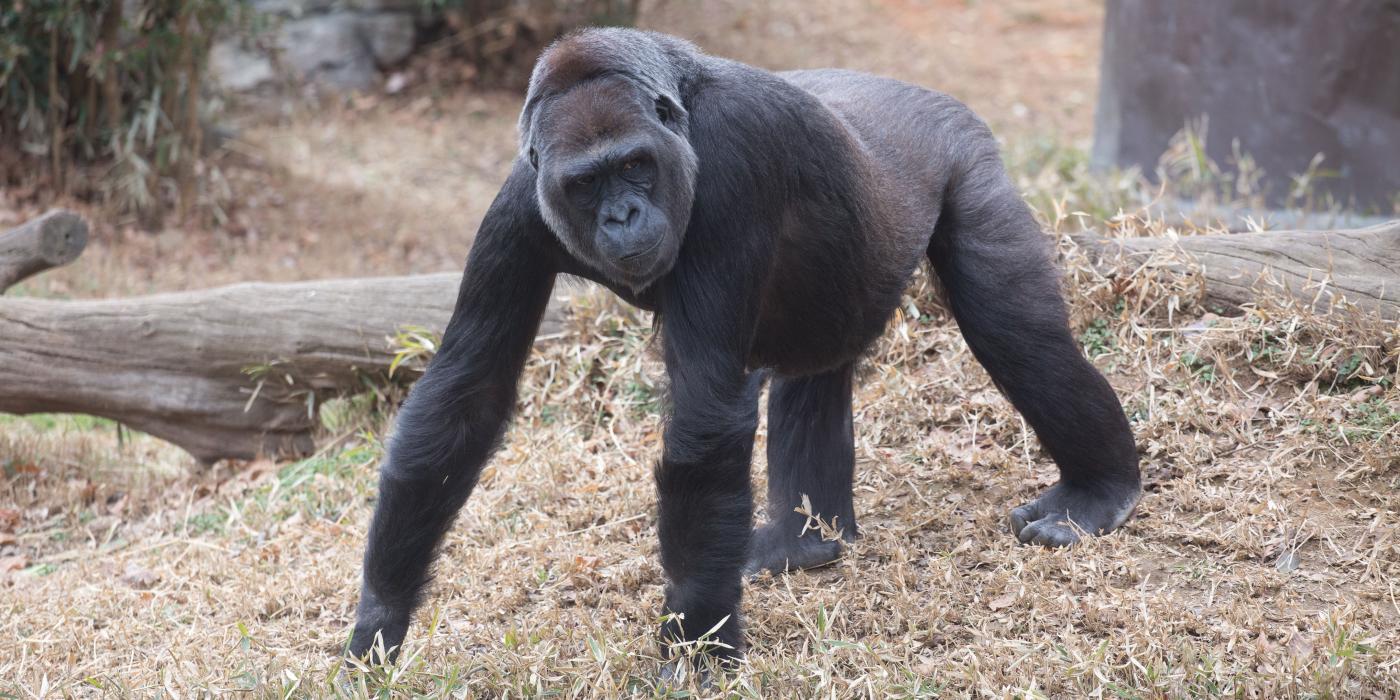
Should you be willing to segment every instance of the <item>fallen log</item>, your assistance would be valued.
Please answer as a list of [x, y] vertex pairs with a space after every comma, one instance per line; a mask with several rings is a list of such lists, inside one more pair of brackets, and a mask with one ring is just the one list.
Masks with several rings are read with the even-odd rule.
[[[403, 277], [332, 280], [286, 284], [249, 283], [208, 290], [117, 300], [67, 301], [0, 297], [0, 413], [73, 412], [108, 417], [181, 446], [202, 461], [233, 458], [301, 456], [312, 451], [319, 405], [328, 398], [364, 390], [365, 381], [386, 382], [395, 356], [389, 339], [402, 329], [418, 326], [440, 334], [454, 306], [461, 275], [449, 273]], [[1271, 278], [1297, 297], [1328, 311], [1339, 296], [1389, 318], [1400, 318], [1400, 220], [1383, 225], [1354, 231], [1290, 232], [1131, 239], [1078, 238], [1103, 270], [1139, 265], [1143, 256], [1168, 247], [1184, 251], [1206, 280], [1207, 303], [1235, 307], [1255, 299], [1254, 286]], [[565, 302], [555, 298], [540, 333], [560, 333]], [[1168, 264], [1184, 264], [1175, 255]]]
[[1157, 251], [1176, 249], [1186, 253], [1187, 263], [1197, 267], [1205, 279], [1205, 303], [1232, 310], [1257, 299], [1256, 286], [1265, 285], [1289, 294], [1323, 314], [1333, 310], [1342, 300], [1387, 319], [1400, 319], [1400, 219], [1367, 228], [1335, 231], [1280, 231], [1189, 236], [1109, 239], [1091, 234], [1073, 236], [1077, 243], [1093, 252], [1095, 266], [1104, 270], [1135, 266]]
[[22, 280], [42, 271], [70, 263], [81, 254], [88, 240], [88, 226], [78, 214], [65, 210], [54, 210], [8, 231], [0, 234], [0, 293]]
[[[462, 275], [449, 273], [416, 276], [334, 280], [285, 284], [248, 283], [207, 290], [114, 300], [66, 301], [0, 297], [0, 413], [73, 412], [108, 417], [178, 445], [202, 461], [233, 458], [301, 456], [312, 452], [319, 403], [333, 396], [365, 390], [365, 380], [385, 381], [395, 356], [389, 341], [400, 329], [417, 326], [440, 333], [451, 315]], [[540, 333], [557, 333], [561, 328], [560, 301], [548, 311]]]

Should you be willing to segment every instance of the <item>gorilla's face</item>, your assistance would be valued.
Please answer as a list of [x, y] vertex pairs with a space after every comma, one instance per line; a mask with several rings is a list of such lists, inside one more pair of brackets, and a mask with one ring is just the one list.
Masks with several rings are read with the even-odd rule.
[[645, 94], [641, 88], [623, 77], [606, 77], [582, 84], [540, 105], [530, 125], [528, 156], [537, 170], [537, 194], [545, 221], [565, 247], [574, 255], [617, 282], [640, 291], [670, 271], [676, 260], [689, 219], [694, 197], [697, 161], [687, 138], [686, 114], [668, 98]]

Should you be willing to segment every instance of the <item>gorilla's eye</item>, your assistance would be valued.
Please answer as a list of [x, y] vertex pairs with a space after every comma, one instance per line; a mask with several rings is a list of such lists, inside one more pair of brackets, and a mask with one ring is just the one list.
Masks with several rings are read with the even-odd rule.
[[592, 185], [595, 181], [595, 176], [591, 174], [585, 174], [575, 178], [574, 182], [579, 185], [584, 186]]
[[663, 123], [669, 123], [673, 116], [671, 108], [666, 102], [664, 98], [658, 98], [655, 103], [655, 109], [658, 119]]
[[530, 147], [528, 154], [529, 161], [532, 167], [538, 170], [538, 155], [536, 149]]
[[636, 168], [640, 165], [640, 159], [634, 158], [624, 163], [621, 170], [628, 171], [632, 170]]

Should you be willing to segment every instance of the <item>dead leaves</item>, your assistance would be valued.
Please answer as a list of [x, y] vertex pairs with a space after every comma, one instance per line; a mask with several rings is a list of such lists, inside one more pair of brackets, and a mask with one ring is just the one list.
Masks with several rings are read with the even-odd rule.
[[994, 611], [1001, 610], [1012, 607], [1016, 603], [1018, 596], [1015, 591], [1009, 591], [987, 602], [987, 607]]
[[23, 515], [20, 510], [13, 508], [0, 508], [0, 533], [14, 533], [22, 519]]
[[126, 586], [139, 590], [148, 590], [154, 587], [161, 579], [159, 575], [134, 561], [127, 563], [124, 571], [120, 579]]

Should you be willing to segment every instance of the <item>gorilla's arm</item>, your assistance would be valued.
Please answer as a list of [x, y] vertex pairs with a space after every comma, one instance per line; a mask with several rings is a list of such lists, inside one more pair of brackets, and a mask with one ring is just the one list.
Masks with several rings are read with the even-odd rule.
[[455, 311], [446, 329], [440, 349], [398, 414], [395, 433], [380, 472], [379, 497], [369, 534], [357, 620], [349, 650], [357, 658], [370, 650], [376, 633], [381, 633], [386, 651], [401, 643], [411, 616], [430, 577], [429, 569], [441, 539], [470, 493], [481, 470], [500, 440], [516, 398], [516, 385], [551, 292], [555, 271], [545, 226], [535, 206], [533, 169], [519, 161], [485, 216], [469, 256]]

